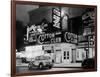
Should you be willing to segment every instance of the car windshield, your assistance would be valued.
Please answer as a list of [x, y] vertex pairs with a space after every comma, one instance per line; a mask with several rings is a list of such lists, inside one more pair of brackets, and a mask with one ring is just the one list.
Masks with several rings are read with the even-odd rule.
[[45, 56], [45, 60], [46, 58], [47, 60], [51, 58], [49, 56]]
[[51, 58], [48, 56], [38, 56], [34, 59], [37, 60], [47, 60]]

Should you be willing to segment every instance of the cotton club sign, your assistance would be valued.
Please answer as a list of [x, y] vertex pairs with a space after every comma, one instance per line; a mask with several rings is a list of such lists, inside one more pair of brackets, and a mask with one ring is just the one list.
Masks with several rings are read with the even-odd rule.
[[64, 40], [68, 43], [72, 43], [76, 44], [77, 42], [77, 35], [72, 33], [66, 32], [64, 34]]
[[[66, 43], [70, 43], [77, 44], [77, 35], [69, 32], [55, 32], [53, 33], [46, 33], [37, 35], [33, 35], [31, 38], [31, 42], [30, 40], [29, 43], [35, 42], [37, 44], [49, 44], [60, 43], [64, 43], [62, 42]], [[35, 38], [34, 39], [34, 37], [35, 37]]]
[[57, 32], [53, 33], [49, 33], [38, 35], [37, 40], [38, 38], [38, 44], [47, 44], [60, 43], [64, 42], [69, 43], [77, 44], [77, 35], [69, 32], [63, 32], [65, 33], [61, 32]]

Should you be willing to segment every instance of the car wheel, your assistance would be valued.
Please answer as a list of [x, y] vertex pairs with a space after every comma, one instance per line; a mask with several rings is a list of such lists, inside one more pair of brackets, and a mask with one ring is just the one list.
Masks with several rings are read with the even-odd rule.
[[22, 63], [25, 63], [26, 61], [26, 59], [24, 58], [22, 58]]
[[39, 69], [42, 69], [43, 68], [43, 64], [41, 64], [43, 63], [39, 64]]
[[53, 66], [49, 66], [49, 69], [53, 68], [51, 67]]

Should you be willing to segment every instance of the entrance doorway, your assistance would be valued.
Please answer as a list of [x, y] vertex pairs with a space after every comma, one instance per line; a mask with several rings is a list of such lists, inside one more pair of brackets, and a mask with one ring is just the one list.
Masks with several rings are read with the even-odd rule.
[[63, 62], [65, 63], [69, 63], [70, 61], [70, 55], [69, 51], [64, 51], [63, 54]]

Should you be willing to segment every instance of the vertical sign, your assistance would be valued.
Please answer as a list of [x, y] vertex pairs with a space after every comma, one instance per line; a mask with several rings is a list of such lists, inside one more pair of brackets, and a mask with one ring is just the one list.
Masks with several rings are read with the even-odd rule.
[[58, 28], [56, 29], [61, 30], [61, 7], [53, 7], [52, 12], [52, 19], [53, 27]]

